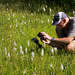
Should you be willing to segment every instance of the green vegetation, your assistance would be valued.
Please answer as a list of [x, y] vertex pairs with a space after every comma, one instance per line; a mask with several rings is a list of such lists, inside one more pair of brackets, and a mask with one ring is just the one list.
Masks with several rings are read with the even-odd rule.
[[[51, 26], [53, 17], [58, 11], [66, 11], [64, 10], [58, 6], [57, 7], [50, 7], [49, 4], [47, 6], [45, 0], [41, 3], [40, 4], [40, 0], [35, 2], [36, 1], [27, 1], [25, 4], [24, 0], [18, 1], [14, 1], [14, 3], [13, 4], [13, 0], [8, 0], [6, 3], [6, 0], [2, 0], [0, 4], [0, 75], [75, 75], [75, 54], [73, 54], [65, 52], [65, 50], [60, 50], [59, 53], [57, 49], [52, 47], [48, 45], [44, 45], [40, 40], [38, 37], [37, 37], [40, 43], [46, 49], [38, 49], [38, 53], [36, 47], [36, 44], [31, 41], [31, 39], [37, 35], [40, 31], [44, 31], [45, 32], [53, 37], [57, 37], [56, 33], [55, 32], [55, 26]], [[70, 16], [75, 15], [75, 11], [74, 10], [70, 12], [67, 12], [69, 17]], [[56, 8], [56, 11], [55, 9]]]

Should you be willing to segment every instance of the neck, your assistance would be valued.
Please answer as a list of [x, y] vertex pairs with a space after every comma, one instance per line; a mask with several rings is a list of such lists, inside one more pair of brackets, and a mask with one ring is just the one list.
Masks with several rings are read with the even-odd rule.
[[67, 17], [66, 20], [66, 24], [65, 28], [69, 28], [71, 26], [67, 23], [69, 23], [69, 17]]

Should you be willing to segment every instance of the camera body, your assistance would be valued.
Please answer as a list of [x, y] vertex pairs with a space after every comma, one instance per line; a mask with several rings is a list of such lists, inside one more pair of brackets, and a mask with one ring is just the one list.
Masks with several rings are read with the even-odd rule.
[[[40, 44], [38, 39], [36, 38], [37, 37], [33, 38], [30, 40], [37, 44], [39, 48], [43, 48], [41, 44]], [[40, 31], [39, 34], [36, 35], [41, 39], [45, 39], [44, 38], [43, 36], [45, 35], [41, 35]]]
[[39, 31], [39, 34], [37, 34], [38, 37], [42, 39], [44, 39], [44, 36], [43, 38], [44, 35], [41, 35]]

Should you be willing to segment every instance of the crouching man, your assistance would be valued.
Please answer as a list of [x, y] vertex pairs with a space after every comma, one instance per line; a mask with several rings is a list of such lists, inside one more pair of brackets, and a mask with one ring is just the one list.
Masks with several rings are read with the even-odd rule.
[[44, 39], [41, 38], [41, 41], [54, 47], [60, 48], [64, 48], [66, 50], [70, 52], [74, 52], [75, 50], [75, 17], [67, 17], [67, 15], [63, 12], [58, 12], [54, 17], [52, 25], [56, 25], [56, 31], [58, 38], [55, 38], [50, 36], [44, 32], [40, 32], [40, 36], [41, 34]]

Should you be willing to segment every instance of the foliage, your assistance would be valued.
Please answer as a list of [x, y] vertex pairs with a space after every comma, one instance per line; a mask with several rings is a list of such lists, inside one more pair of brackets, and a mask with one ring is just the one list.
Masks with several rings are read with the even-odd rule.
[[[37, 35], [40, 31], [44, 31], [45, 32], [51, 36], [53, 37], [57, 37], [56, 33], [55, 32], [55, 26], [53, 26], [51, 25], [54, 14], [58, 11], [65, 11], [63, 10], [56, 10], [52, 9], [46, 5], [42, 3], [41, 5], [40, 2], [41, 1], [43, 0], [36, 1], [36, 4], [33, 0], [31, 4], [31, 1], [27, 1], [29, 3], [22, 3], [22, 1], [24, 1], [26, 0], [21, 0], [21, 2], [18, 1], [18, 0], [16, 1], [14, 0], [14, 2], [13, 4], [13, 0], [11, 0], [11, 5], [9, 0], [6, 3], [6, 0], [2, 0], [0, 6], [0, 40], [0, 75], [75, 75], [75, 54], [66, 53], [65, 50], [57, 50], [57, 48], [54, 48], [48, 45], [43, 44], [37, 36], [37, 40], [38, 39], [40, 44], [45, 48], [45, 50], [43, 49], [42, 48], [37, 50], [36, 48], [36, 44], [31, 41], [31, 39]], [[37, 4], [38, 7], [33, 7]], [[71, 13], [74, 15], [75, 15], [75, 13]], [[47, 1], [43, 2], [46, 3], [46, 2]], [[34, 9], [35, 11], [32, 10]], [[34, 3], [34, 6], [33, 5]], [[69, 17], [69, 14], [68, 15]]]
[[[60, 0], [56, 1], [57, 0], [36, 0], [38, 1], [34, 0], [33, 1], [31, 0], [26, 1], [28, 0], [1, 0], [0, 2], [4, 4], [9, 3], [10, 5], [13, 4], [14, 5], [16, 3], [20, 4], [22, 8], [20, 9], [23, 9], [27, 4], [31, 4], [31, 7], [28, 9], [32, 11], [32, 12], [37, 10], [37, 8], [43, 5], [47, 5], [49, 9], [50, 8], [55, 10], [58, 9], [56, 10], [61, 10], [61, 9], [65, 12], [71, 12], [75, 10], [74, 7], [75, 9], [75, 0], [62, 0], [64, 1]], [[71, 14], [72, 16], [72, 13]]]

